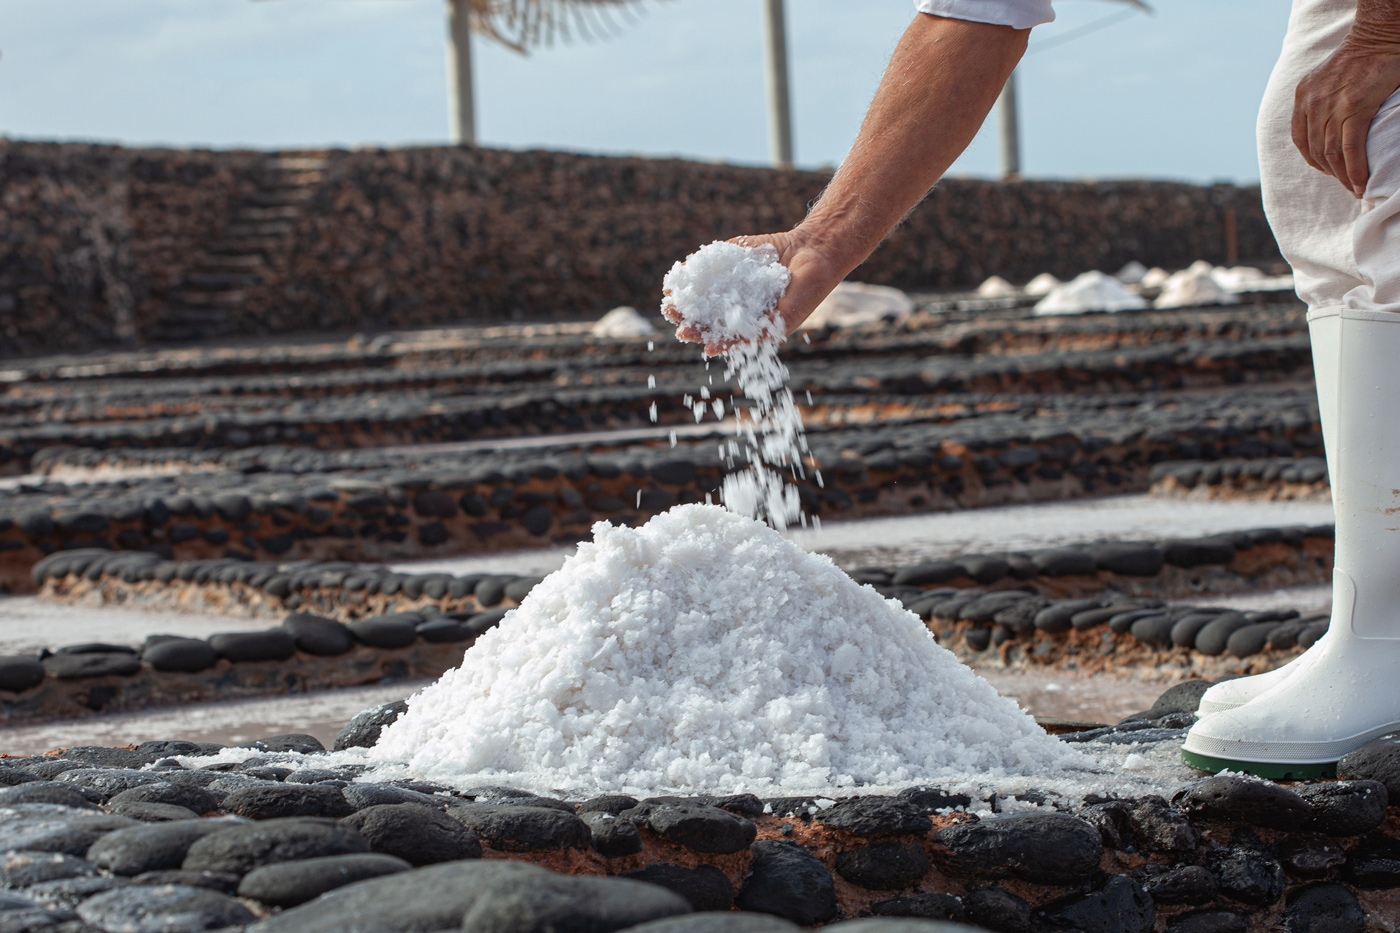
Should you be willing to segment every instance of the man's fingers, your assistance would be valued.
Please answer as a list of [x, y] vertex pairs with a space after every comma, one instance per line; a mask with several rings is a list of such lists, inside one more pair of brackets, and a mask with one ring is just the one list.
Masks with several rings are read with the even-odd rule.
[[1318, 169], [1326, 174], [1336, 175], [1327, 159], [1327, 142], [1326, 138], [1327, 124], [1325, 115], [1310, 111], [1308, 115], [1308, 143], [1313, 162]]
[[1309, 132], [1309, 112], [1304, 91], [1301, 84], [1295, 98], [1295, 105], [1292, 117], [1291, 128], [1291, 134], [1295, 146], [1308, 164], [1315, 169], [1325, 171], [1313, 157]]
[[1345, 167], [1345, 175], [1341, 178], [1349, 187], [1357, 198], [1362, 198], [1369, 178], [1369, 168], [1367, 158], [1366, 145], [1369, 132], [1370, 119], [1359, 119], [1354, 117], [1347, 120], [1342, 129], [1342, 156]]

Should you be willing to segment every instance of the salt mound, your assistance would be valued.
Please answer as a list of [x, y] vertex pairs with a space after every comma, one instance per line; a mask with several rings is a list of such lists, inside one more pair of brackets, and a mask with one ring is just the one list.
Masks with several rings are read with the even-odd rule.
[[1171, 276], [1164, 284], [1162, 294], [1152, 303], [1155, 308], [1164, 309], [1238, 303], [1238, 299], [1218, 284], [1211, 268], [1208, 272], [1194, 266]]
[[718, 240], [705, 246], [673, 266], [664, 279], [665, 301], [662, 308], [673, 308], [678, 316], [678, 336], [687, 326], [693, 327], [706, 342], [724, 343], [781, 340], [785, 335], [773, 313], [791, 278], [789, 270], [779, 261], [776, 249], [766, 245], [752, 248]]
[[1245, 266], [1236, 266], [1234, 267], [1216, 267], [1211, 274], [1216, 283], [1226, 290], [1232, 292], [1249, 290], [1264, 283], [1267, 278], [1259, 268]]
[[1170, 278], [1170, 274], [1164, 269], [1160, 267], [1153, 267], [1146, 272], [1139, 284], [1144, 288], [1152, 288], [1161, 286]]
[[1141, 296], [1128, 291], [1118, 280], [1099, 271], [1091, 271], [1082, 274], [1070, 282], [1058, 286], [1034, 306], [1035, 315], [1052, 315], [1144, 309], [1148, 305]]
[[914, 303], [906, 293], [893, 287], [851, 282], [841, 282], [801, 325], [802, 329], [824, 327], [850, 327], [901, 319], [910, 315], [914, 309]]
[[1023, 290], [1026, 295], [1032, 297], [1039, 297], [1049, 294], [1053, 289], [1061, 284], [1060, 280], [1050, 273], [1046, 272], [1037, 275], [1029, 281]]
[[645, 337], [655, 333], [655, 326], [634, 308], [629, 306], [620, 306], [608, 312], [593, 325], [590, 332], [593, 337], [612, 338]]
[[370, 756], [388, 766], [404, 760], [406, 773], [458, 786], [488, 782], [585, 793], [732, 792], [803, 793], [839, 787], [898, 785], [957, 777], [1053, 776], [1058, 772], [1092, 767], [1077, 751], [1047, 735], [1021, 710], [936, 643], [916, 616], [845, 575], [826, 557], [808, 553], [760, 523], [709, 505], [686, 505], [661, 514], [639, 529], [596, 524], [593, 538], [466, 652], [462, 665], [408, 701], [408, 712], [386, 729]]
[[984, 298], [998, 298], [1013, 297], [1018, 295], [1018, 290], [1003, 278], [994, 274], [983, 282], [976, 291], [976, 296]]
[[1114, 276], [1119, 281], [1126, 285], [1140, 284], [1149, 269], [1136, 259], [1125, 264]]

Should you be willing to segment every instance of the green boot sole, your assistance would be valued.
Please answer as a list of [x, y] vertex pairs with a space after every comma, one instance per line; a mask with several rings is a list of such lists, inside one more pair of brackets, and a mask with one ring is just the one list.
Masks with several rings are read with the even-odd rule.
[[1214, 774], [1224, 770], [1241, 772], [1272, 780], [1303, 780], [1319, 778], [1332, 778], [1336, 776], [1336, 762], [1307, 764], [1267, 763], [1239, 761], [1203, 755], [1183, 750], [1182, 759], [1189, 767]]

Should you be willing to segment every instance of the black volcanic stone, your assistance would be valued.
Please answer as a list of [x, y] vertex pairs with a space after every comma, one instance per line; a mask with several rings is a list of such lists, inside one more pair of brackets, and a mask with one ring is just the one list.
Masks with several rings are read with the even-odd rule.
[[1030, 555], [1036, 567], [1043, 576], [1058, 576], [1092, 574], [1097, 568], [1096, 560], [1088, 550], [1076, 548], [1053, 548], [1035, 552]]
[[369, 841], [371, 851], [400, 858], [414, 866], [482, 857], [482, 848], [477, 837], [460, 822], [439, 809], [433, 809], [413, 803], [370, 806], [344, 818], [341, 822], [357, 831]]
[[1360, 843], [1348, 853], [1344, 873], [1347, 880], [1358, 888], [1377, 889], [1400, 887], [1400, 842], [1380, 833], [1375, 833], [1362, 839]]
[[1099, 891], [1074, 898], [1045, 910], [1045, 914], [1054, 927], [1072, 929], [1088, 933], [1150, 933], [1155, 923], [1155, 911], [1152, 899], [1135, 881], [1125, 875], [1113, 875]]
[[846, 799], [817, 814], [816, 820], [826, 825], [859, 835], [902, 834], [927, 834], [932, 828], [932, 823], [917, 803], [907, 799], [871, 795]]
[[169, 804], [141, 802], [133, 802], [111, 807], [115, 814], [146, 823], [181, 821], [199, 818], [199, 814], [187, 808]]
[[823, 863], [799, 844], [779, 840], [760, 840], [751, 847], [754, 855], [749, 876], [745, 879], [735, 903], [741, 910], [772, 914], [804, 926], [827, 922], [835, 916], [837, 907], [834, 881]]
[[1184, 682], [1173, 686], [1160, 695], [1149, 711], [1158, 715], [1146, 717], [1155, 718], [1172, 713], [1197, 713], [1204, 692], [1213, 685], [1211, 681], [1197, 679]]
[[1086, 549], [1094, 559], [1098, 568], [1117, 574], [1129, 576], [1152, 577], [1160, 573], [1165, 563], [1165, 556], [1162, 550], [1151, 544], [1110, 543], [1092, 546]]
[[583, 848], [591, 845], [590, 829], [578, 816], [547, 807], [473, 804], [449, 809], [447, 813], [494, 849], [519, 852], [540, 849]]
[[22, 808], [19, 816], [0, 825], [0, 851], [15, 850], [19, 851], [52, 852], [82, 857], [93, 843], [109, 833], [140, 824], [123, 817], [88, 811], [58, 811], [46, 808]]
[[42, 780], [38, 775], [24, 769], [0, 763], [0, 787], [7, 787]]
[[1247, 933], [1248, 925], [1244, 918], [1233, 912], [1224, 910], [1207, 910], [1175, 917], [1167, 929], [1168, 933]]
[[948, 561], [932, 561], [901, 569], [895, 573], [891, 582], [896, 585], [924, 586], [945, 583], [962, 575], [964, 570], [956, 564]]
[[99, 653], [72, 653], [52, 654], [41, 662], [45, 670], [60, 679], [76, 679], [106, 676], [129, 676], [139, 672], [141, 668], [140, 659], [127, 652], [103, 652]]
[[474, 860], [430, 866], [409, 872], [363, 881], [347, 887], [332, 897], [314, 901], [268, 918], [254, 928], [258, 933], [423, 933], [462, 928], [462, 918], [467, 909], [489, 889], [531, 887], [553, 876], [547, 871], [531, 864], [509, 860]]
[[157, 783], [134, 787], [112, 796], [108, 802], [109, 806], [116, 808], [124, 805], [138, 803], [150, 803], [167, 804], [188, 809], [200, 816], [218, 808], [220, 804], [220, 797], [200, 787], [189, 785], [173, 784], [163, 780]]
[[327, 892], [356, 882], [410, 870], [411, 866], [403, 859], [381, 854], [352, 854], [315, 858], [267, 865], [255, 869], [244, 876], [237, 888], [237, 894], [279, 908], [290, 908], [311, 900]]
[[96, 803], [77, 786], [56, 781], [41, 780], [8, 787], [0, 788], [0, 807], [10, 807], [21, 804], [53, 804], [80, 809], [97, 809]]
[[1101, 600], [1096, 597], [1079, 599], [1057, 601], [1038, 611], [1034, 617], [1034, 628], [1050, 634], [1057, 634], [1069, 631], [1072, 626], [1071, 620], [1078, 614], [1101, 606]]
[[1344, 780], [1376, 780], [1385, 785], [1390, 798], [1400, 802], [1400, 733], [1392, 733], [1373, 740], [1342, 757], [1337, 766], [1337, 776]]
[[308, 734], [290, 733], [266, 737], [242, 743], [237, 747], [267, 752], [289, 752], [301, 754], [311, 754], [325, 751], [324, 747], [318, 739]]
[[292, 638], [297, 649], [305, 653], [320, 656], [336, 656], [349, 652], [353, 646], [349, 629], [339, 621], [309, 613], [293, 613], [283, 620], [282, 627]]
[[347, 816], [354, 811], [337, 787], [318, 784], [308, 785], [283, 783], [249, 787], [233, 791], [224, 798], [222, 809], [248, 819], [263, 820], [296, 817], [324, 817], [337, 818]]
[[580, 817], [590, 829], [594, 846], [600, 854], [607, 858], [616, 858], [640, 853], [643, 847], [643, 843], [638, 825], [629, 819], [623, 819], [604, 811], [580, 812]]
[[342, 795], [356, 812], [375, 806], [406, 804], [412, 804], [441, 811], [451, 804], [461, 803], [457, 799], [435, 794], [430, 794], [397, 785], [356, 782], [341, 788]]
[[1239, 658], [1249, 657], [1264, 650], [1273, 631], [1280, 626], [1278, 622], [1261, 622], [1246, 625], [1233, 631], [1226, 641], [1226, 651], [1233, 656]]
[[62, 853], [22, 851], [10, 851], [0, 854], [0, 888], [17, 889], [42, 882], [79, 877], [90, 877], [96, 875], [96, 868], [86, 860]]
[[914, 842], [904, 843], [881, 843], [844, 851], [837, 855], [835, 866], [837, 873], [850, 882], [864, 888], [875, 890], [899, 890], [916, 884], [928, 871], [930, 863], [922, 845]]
[[925, 893], [896, 898], [872, 903], [869, 909], [871, 914], [877, 917], [897, 917], [936, 921], [944, 921], [959, 922], [963, 920], [965, 912], [962, 901], [951, 895], [935, 893]]
[[1155, 903], [1167, 905], [1196, 905], [1208, 903], [1215, 898], [1219, 887], [1214, 875], [1205, 867], [1194, 865], [1178, 865], [1153, 872], [1158, 866], [1148, 866], [1142, 879], [1143, 887]]
[[385, 617], [360, 620], [349, 623], [348, 627], [355, 639], [368, 646], [385, 650], [391, 650], [403, 648], [413, 644], [417, 639], [417, 630], [414, 624], [403, 620]]
[[1228, 849], [1215, 850], [1207, 854], [1207, 867], [1217, 876], [1221, 893], [1228, 898], [1253, 906], [1264, 907], [1275, 903], [1282, 893], [1285, 879], [1281, 864], [1275, 859], [1249, 848], [1236, 846]]
[[1304, 878], [1320, 877], [1346, 863], [1346, 855], [1339, 843], [1316, 836], [1297, 835], [1286, 838], [1277, 844], [1277, 853], [1289, 874]]
[[1021, 898], [998, 887], [985, 887], [971, 889], [963, 899], [965, 918], [969, 923], [1000, 933], [1023, 933], [1031, 928], [1032, 918], [1032, 909], [1030, 904]]
[[636, 871], [625, 873], [619, 877], [657, 885], [667, 889], [680, 896], [696, 911], [729, 911], [734, 903], [734, 889], [725, 873], [714, 866], [702, 863], [693, 867], [686, 867], [669, 863], [654, 863]]
[[[752, 821], [716, 807], [699, 805], [682, 804], [647, 807], [644, 815], [648, 826], [665, 840], [697, 851], [719, 854], [728, 854], [744, 850], [752, 844], [757, 835], [757, 827]], [[619, 818], [628, 819], [635, 811], [624, 811]]]
[[233, 662], [285, 661], [295, 653], [295, 643], [291, 635], [280, 629], [271, 629], [259, 632], [220, 633], [210, 636], [207, 640], [219, 656]]
[[897, 795], [898, 799], [911, 803], [923, 813], [928, 813], [940, 810], [963, 808], [971, 804], [970, 796], [959, 794], [951, 794], [939, 788], [925, 787], [914, 787], [903, 790]]
[[1035, 883], [1060, 885], [1081, 883], [1092, 877], [1102, 859], [1104, 848], [1099, 831], [1084, 820], [1063, 814], [1034, 813], [944, 827], [935, 833], [934, 839], [945, 851], [940, 858], [952, 873], [987, 878], [1011, 877]]
[[58, 777], [58, 781], [90, 789], [95, 792], [99, 801], [106, 802], [112, 797], [129, 789], [149, 784], [163, 783], [162, 777], [153, 772], [122, 769], [94, 768], [79, 768], [66, 771]]
[[1311, 811], [1307, 802], [1297, 794], [1276, 784], [1258, 779], [1235, 776], [1216, 776], [1202, 780], [1183, 789], [1174, 796], [1173, 803], [1191, 817], [1244, 823], [1278, 829], [1296, 829], [1311, 816]]
[[216, 754], [226, 746], [217, 743], [197, 742], [179, 740], [162, 740], [142, 743], [136, 747], [136, 753], [157, 760], [164, 757], [177, 756], [207, 756]]
[[1174, 566], [1188, 569], [1201, 565], [1230, 563], [1235, 554], [1235, 545], [1227, 540], [1215, 538], [1181, 540], [1164, 542], [1162, 546], [1165, 562]]
[[378, 741], [383, 728], [396, 720], [407, 711], [407, 700], [401, 700], [361, 711], [339, 732], [333, 744], [333, 749], [338, 751], [356, 747], [373, 747]]
[[797, 933], [800, 927], [780, 918], [764, 914], [728, 911], [698, 913], [654, 921], [629, 928], [627, 933]]
[[173, 930], [190, 931], [220, 929], [253, 922], [256, 918], [243, 904], [228, 896], [206, 888], [175, 886], [128, 886], [105, 892], [88, 899], [77, 907], [78, 916], [86, 923], [103, 930]]
[[1364, 933], [1368, 928], [1366, 912], [1353, 892], [1341, 884], [1320, 882], [1289, 892], [1281, 928], [1289, 933]]
[[1296, 791], [1312, 809], [1312, 815], [1305, 821], [1304, 828], [1328, 836], [1360, 836], [1377, 829], [1386, 818], [1388, 797], [1385, 785], [1373, 780], [1343, 781], [1301, 786]]
[[179, 869], [189, 849], [197, 840], [214, 833], [230, 828], [231, 822], [224, 820], [200, 820], [196, 819], [130, 827], [111, 832], [98, 840], [87, 850], [86, 857], [99, 868], [117, 875], [128, 876], [159, 870]]
[[141, 659], [150, 664], [155, 671], [166, 672], [196, 673], [212, 667], [218, 662], [218, 655], [214, 648], [206, 641], [199, 639], [175, 637], [152, 644], [141, 652]]
[[45, 669], [36, 656], [0, 656], [0, 690], [18, 693], [35, 687], [42, 683], [46, 675]]
[[242, 875], [262, 865], [294, 860], [369, 851], [369, 842], [351, 827], [341, 825], [332, 820], [309, 818], [290, 818], [251, 823], [224, 828], [200, 839], [191, 846], [180, 867], [187, 870], [221, 872]]
[[420, 624], [416, 628], [417, 636], [427, 643], [434, 644], [455, 643], [467, 640], [473, 636], [464, 623], [443, 616]]
[[231, 895], [236, 893], [240, 878], [237, 874], [188, 871], [176, 869], [147, 872], [133, 877], [129, 881], [136, 885], [175, 885], [204, 888]]
[[692, 908], [681, 896], [660, 886], [622, 878], [550, 874], [525, 885], [500, 885], [483, 890], [464, 913], [460, 928], [478, 933], [542, 933], [555, 930], [613, 931], [668, 917], [689, 914]]
[[139, 769], [145, 765], [153, 763], [157, 756], [130, 749], [93, 746], [72, 747], [63, 752], [61, 758], [83, 762], [92, 767]]
[[636, 807], [639, 802], [636, 798], [624, 795], [603, 795], [598, 797], [591, 798], [578, 805], [577, 812], [581, 815], [588, 813], [606, 813], [616, 815], [626, 810]]
[[1241, 612], [1229, 611], [1218, 615], [1199, 630], [1195, 637], [1194, 644], [1195, 650], [1210, 656], [1218, 656], [1224, 653], [1230, 638], [1235, 632], [1251, 625]]

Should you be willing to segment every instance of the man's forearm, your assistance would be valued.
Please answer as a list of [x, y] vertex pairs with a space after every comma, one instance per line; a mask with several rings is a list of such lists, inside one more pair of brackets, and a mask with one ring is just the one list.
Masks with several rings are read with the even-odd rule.
[[1360, 45], [1393, 48], [1400, 43], [1400, 0], [1358, 0], [1356, 15], [1350, 38]]
[[1028, 31], [919, 14], [901, 38], [851, 151], [814, 209], [797, 230], [847, 272], [863, 262], [911, 208], [921, 200], [974, 137], [1026, 47]]

